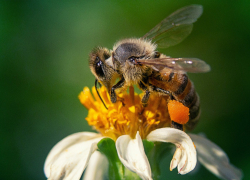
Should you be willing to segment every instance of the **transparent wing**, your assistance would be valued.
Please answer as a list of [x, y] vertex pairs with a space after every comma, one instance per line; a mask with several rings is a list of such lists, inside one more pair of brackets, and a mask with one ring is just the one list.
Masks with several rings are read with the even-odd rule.
[[210, 66], [203, 61], [199, 59], [195, 58], [160, 58], [158, 59], [145, 59], [137, 60], [137, 63], [151, 66], [152, 68], [158, 71], [162, 71], [164, 68], [168, 68], [176, 70], [188, 72], [197, 73], [207, 72], [210, 71]]
[[151, 40], [157, 44], [159, 48], [167, 48], [167, 47], [175, 45], [179, 43], [183, 40], [191, 33], [194, 21], [195, 22], [201, 16], [203, 9], [201, 5], [190, 5], [192, 6], [187, 6], [180, 9], [176, 11], [162, 21], [141, 38], [146, 39], [147, 39]]

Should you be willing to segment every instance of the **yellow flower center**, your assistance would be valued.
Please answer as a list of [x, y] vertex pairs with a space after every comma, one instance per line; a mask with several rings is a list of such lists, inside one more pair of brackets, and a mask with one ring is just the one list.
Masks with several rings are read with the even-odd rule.
[[141, 103], [142, 94], [139, 95], [134, 92], [134, 88], [132, 87], [129, 88], [129, 93], [125, 92], [118, 94], [116, 103], [111, 103], [110, 99], [105, 87], [102, 87], [98, 90], [102, 98], [108, 109], [106, 109], [99, 97], [94, 87], [92, 89], [93, 97], [89, 88], [85, 87], [79, 95], [80, 102], [89, 110], [88, 115], [86, 119], [91, 127], [92, 126], [104, 136], [110, 137], [115, 140], [120, 136], [125, 134], [129, 135], [134, 138], [138, 130], [143, 140], [152, 131], [159, 128], [165, 127], [169, 127], [171, 122], [169, 114], [167, 109], [168, 103], [163, 98], [156, 94], [151, 94], [148, 103], [148, 107], [143, 107]]

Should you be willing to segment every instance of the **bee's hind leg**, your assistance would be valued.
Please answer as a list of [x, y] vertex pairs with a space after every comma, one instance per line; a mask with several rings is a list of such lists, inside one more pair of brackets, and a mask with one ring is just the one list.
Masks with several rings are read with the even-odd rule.
[[171, 92], [157, 87], [151, 84], [148, 84], [148, 88], [144, 83], [146, 82], [140, 82], [139, 85], [140, 88], [145, 91], [145, 93], [143, 97], [141, 102], [142, 102], [143, 107], [146, 107], [147, 105], [148, 100], [150, 96], [151, 91], [159, 92], [169, 96], [172, 97], [172, 96]]
[[173, 121], [171, 121], [171, 127], [177, 129], [184, 131], [183, 130], [183, 125], [175, 122]]
[[151, 84], [149, 84], [149, 86], [152, 90], [153, 91], [165, 94], [166, 95], [168, 95], [172, 97], [172, 96], [171, 92], [163, 89], [155, 86]]
[[[152, 85], [150, 85], [150, 89], [151, 87], [153, 91], [159, 92], [164, 94], [169, 95], [169, 96], [171, 100], [175, 99], [171, 92], [157, 87]], [[184, 131], [183, 130], [183, 125], [173, 121], [171, 121], [171, 127], [177, 129]]]

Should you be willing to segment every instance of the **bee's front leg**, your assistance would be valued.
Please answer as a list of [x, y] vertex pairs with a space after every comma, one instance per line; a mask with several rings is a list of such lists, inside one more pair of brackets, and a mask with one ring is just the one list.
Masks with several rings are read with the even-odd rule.
[[125, 79], [122, 77], [120, 81], [116, 82], [118, 83], [116, 84], [111, 88], [110, 97], [112, 103], [115, 103], [117, 101], [117, 97], [115, 91], [117, 89], [123, 87], [125, 83]]

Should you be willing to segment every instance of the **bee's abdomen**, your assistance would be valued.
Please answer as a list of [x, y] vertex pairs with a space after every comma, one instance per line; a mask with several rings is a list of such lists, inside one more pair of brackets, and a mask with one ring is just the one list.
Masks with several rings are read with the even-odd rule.
[[193, 83], [188, 78], [187, 74], [179, 72], [174, 72], [173, 70], [169, 69], [169, 70], [159, 73], [153, 73], [149, 80], [149, 82], [155, 86], [165, 90], [170, 91], [173, 97], [172, 98], [180, 102], [189, 108], [189, 120], [187, 124], [185, 126], [188, 130], [192, 130], [197, 124], [200, 114], [200, 104], [199, 97], [195, 90]]
[[189, 109], [190, 114], [189, 116], [189, 120], [187, 124], [185, 124], [186, 129], [189, 130], [193, 130], [196, 126], [199, 120], [200, 114], [200, 104], [199, 97], [197, 93], [194, 94], [196, 94], [196, 98], [190, 106]]
[[171, 90], [175, 99], [178, 101], [182, 102], [184, 105], [188, 107], [190, 112], [189, 119], [188, 123], [185, 125], [188, 130], [191, 130], [197, 125], [200, 114], [200, 104], [199, 97], [195, 90], [193, 83], [191, 82], [186, 74], [182, 73], [175, 73], [175, 77], [171, 79], [173, 80], [171, 81], [177, 81], [171, 83], [176, 84], [179, 86], [174, 86], [172, 87], [176, 88]]
[[173, 96], [174, 99], [182, 103], [189, 108], [190, 112], [189, 118], [189, 122], [185, 125], [188, 130], [192, 130], [196, 125], [197, 124], [200, 113], [200, 104], [198, 95], [195, 90], [193, 83], [188, 78], [187, 74], [179, 72], [175, 72], [171, 70], [168, 71], [163, 73], [155, 73], [153, 78], [149, 81], [153, 84], [158, 87], [171, 92]]

